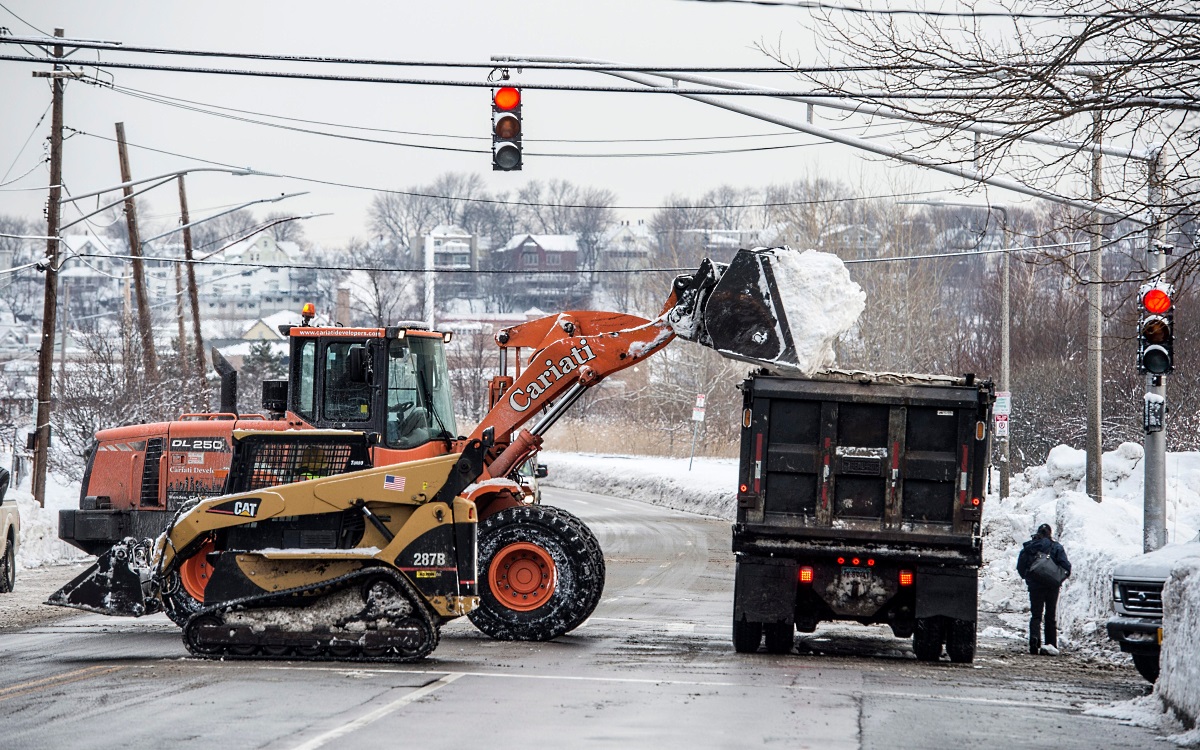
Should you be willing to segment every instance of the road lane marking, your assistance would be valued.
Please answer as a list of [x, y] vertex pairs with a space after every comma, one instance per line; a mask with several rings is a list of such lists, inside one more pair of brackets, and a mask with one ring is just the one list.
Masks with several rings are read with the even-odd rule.
[[0, 701], [22, 696], [43, 690], [60, 686], [108, 674], [123, 669], [123, 666], [115, 666], [105, 667], [96, 665], [49, 677], [32, 680], [0, 689]]
[[315, 750], [333, 740], [358, 730], [385, 717], [402, 707], [420, 699], [466, 675], [466, 673], [443, 674], [441, 678], [369, 713], [296, 746], [293, 750]]

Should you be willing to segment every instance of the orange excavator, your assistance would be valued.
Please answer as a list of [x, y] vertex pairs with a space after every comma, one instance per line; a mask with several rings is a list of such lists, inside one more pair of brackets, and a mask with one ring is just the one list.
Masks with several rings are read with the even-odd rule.
[[[198, 654], [384, 658], [429, 652], [428, 627], [465, 613], [482, 632], [499, 639], [548, 640], [570, 631], [586, 620], [600, 600], [606, 570], [598, 541], [584, 523], [563, 509], [533, 503], [516, 480], [516, 469], [536, 453], [546, 432], [583, 394], [607, 376], [643, 361], [679, 336], [742, 360], [795, 367], [797, 355], [780, 293], [792, 264], [778, 262], [785, 248], [739, 250], [729, 264], [704, 260], [696, 273], [678, 276], [660, 314], [652, 320], [620, 313], [572, 310], [503, 329], [494, 336], [500, 350], [500, 371], [488, 384], [491, 409], [470, 435], [458, 435], [445, 351], [450, 335], [415, 325], [371, 328], [313, 326], [310, 305], [300, 326], [280, 326], [290, 343], [289, 379], [263, 382], [263, 414], [240, 414], [236, 405], [236, 372], [213, 350], [223, 392], [220, 413], [185, 414], [177, 421], [103, 429], [89, 452], [79, 509], [60, 511], [60, 537], [100, 559], [48, 603], [117, 615], [138, 615], [162, 610], [185, 629], [185, 642]], [[348, 633], [371, 627], [384, 602], [405, 598], [406, 625], [386, 625], [358, 652], [327, 621], [331, 601], [353, 589], [354, 617], [334, 617]], [[307, 631], [265, 640], [280, 612], [306, 613]], [[417, 638], [414, 610], [426, 612]], [[260, 620], [245, 625], [246, 613], [260, 609]]]

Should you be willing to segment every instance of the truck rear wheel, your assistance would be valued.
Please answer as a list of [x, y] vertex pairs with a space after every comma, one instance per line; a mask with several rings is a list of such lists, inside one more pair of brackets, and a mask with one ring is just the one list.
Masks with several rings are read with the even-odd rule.
[[767, 653], [778, 654], [790, 653], [795, 643], [794, 629], [791, 623], [785, 622], [781, 623], [768, 623], [764, 625], [766, 647]]
[[1133, 659], [1135, 667], [1141, 676], [1151, 683], [1155, 683], [1158, 678], [1160, 669], [1158, 653], [1135, 653], [1131, 655]]
[[913, 634], [913, 650], [918, 660], [930, 662], [938, 661], [941, 657], [943, 638], [943, 631], [941, 618], [937, 617], [917, 618]]
[[468, 616], [473, 624], [484, 633], [495, 639], [543, 641], [555, 638], [577, 627], [596, 606], [602, 593], [605, 571], [589, 541], [590, 531], [570, 513], [551, 506], [518, 506], [505, 509], [486, 518], [479, 524], [479, 569], [478, 582], [481, 604]]
[[733, 640], [735, 651], [739, 653], [753, 653], [757, 651], [763, 636], [763, 624], [759, 622], [752, 622], [734, 619], [733, 624]]
[[954, 619], [948, 621], [946, 636], [946, 650], [952, 662], [957, 663], [973, 663], [976, 647], [976, 622]]

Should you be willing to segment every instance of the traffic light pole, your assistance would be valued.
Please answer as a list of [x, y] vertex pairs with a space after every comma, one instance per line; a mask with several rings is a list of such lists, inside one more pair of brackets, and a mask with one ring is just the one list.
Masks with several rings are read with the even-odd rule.
[[[1163, 403], [1163, 418], [1159, 429], [1151, 430], [1152, 425], [1147, 420], [1144, 444], [1144, 498], [1143, 543], [1144, 552], [1154, 551], [1167, 544], [1166, 515], [1166, 449], [1167, 443], [1166, 376], [1145, 373], [1147, 406], [1151, 402]], [[1159, 245], [1158, 239], [1160, 228], [1157, 220], [1152, 220], [1147, 228], [1148, 250], [1154, 278], [1159, 279], [1165, 267], [1165, 248]], [[1148, 197], [1151, 211], [1156, 212], [1161, 200], [1162, 191], [1159, 152], [1155, 151], [1149, 166]]]

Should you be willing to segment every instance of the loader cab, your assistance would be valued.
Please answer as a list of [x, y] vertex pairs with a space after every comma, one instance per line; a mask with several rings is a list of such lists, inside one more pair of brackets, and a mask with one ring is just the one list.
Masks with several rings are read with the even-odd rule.
[[372, 329], [297, 327], [290, 330], [292, 349], [288, 410], [314, 427], [359, 430], [375, 434], [376, 445], [393, 450], [412, 450], [434, 441], [453, 440], [457, 434], [445, 348], [446, 334], [407, 326]]

